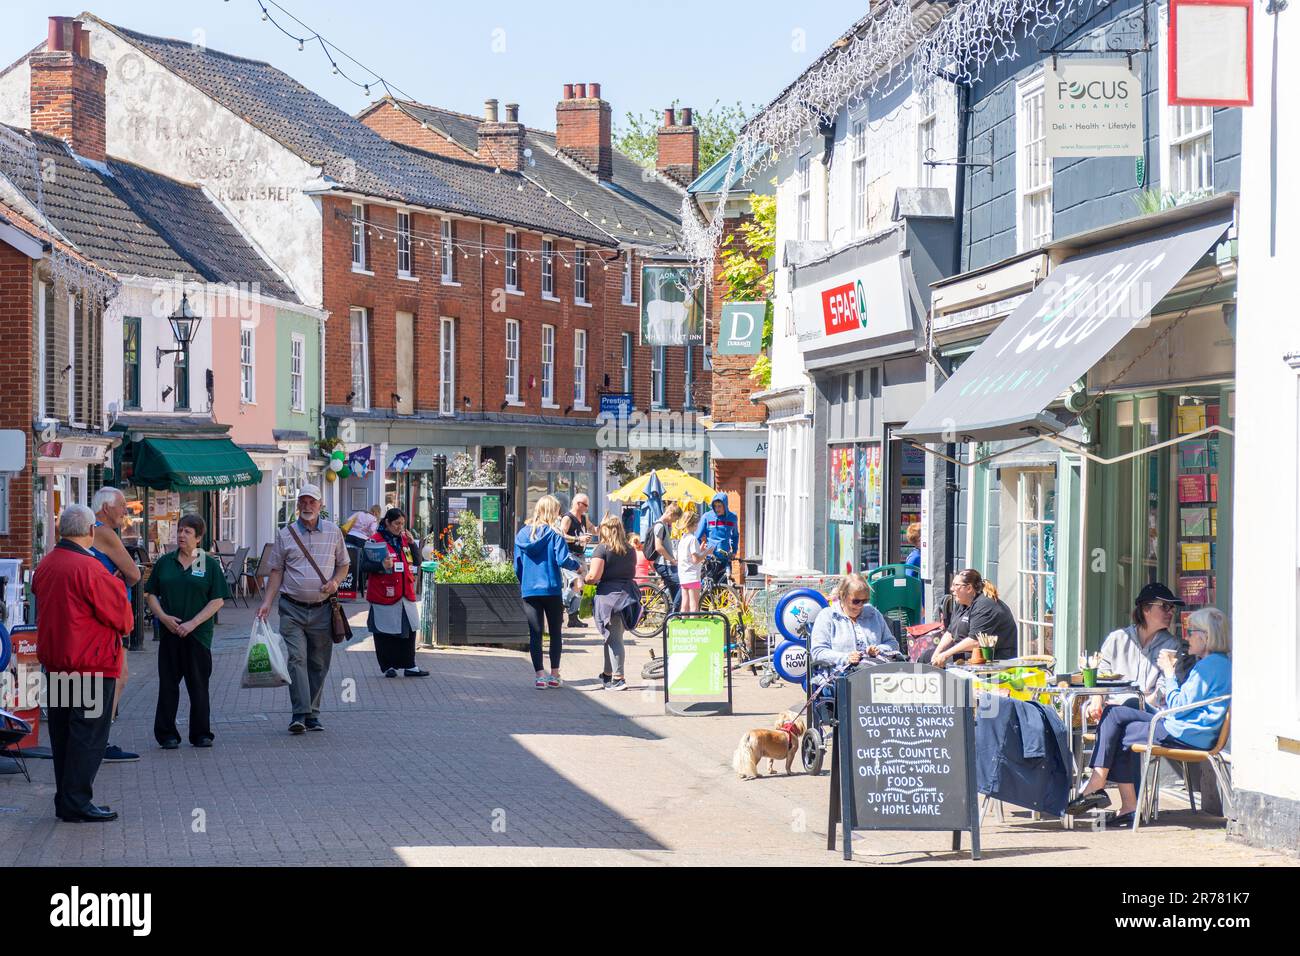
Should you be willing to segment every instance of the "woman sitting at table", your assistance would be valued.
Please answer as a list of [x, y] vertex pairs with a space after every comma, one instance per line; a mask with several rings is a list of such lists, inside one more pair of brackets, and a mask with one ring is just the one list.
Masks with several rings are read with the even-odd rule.
[[[1160, 652], [1166, 649], [1178, 652], [1182, 643], [1169, 631], [1177, 607], [1183, 604], [1166, 585], [1153, 582], [1143, 587], [1136, 598], [1131, 625], [1117, 629], [1106, 637], [1100, 651], [1099, 672], [1114, 673], [1137, 686], [1146, 704], [1159, 710], [1164, 700], [1160, 688], [1161, 673], [1157, 663]], [[1131, 692], [1107, 698], [1099, 695], [1091, 698], [1086, 711], [1088, 721], [1095, 724], [1099, 720], [1106, 704], [1137, 703]]]
[[819, 612], [814, 622], [810, 647], [813, 664], [823, 667], [842, 667], [859, 663], [864, 656], [877, 656], [883, 648], [898, 652], [899, 647], [887, 621], [879, 610], [869, 604], [871, 588], [861, 573], [852, 573], [843, 577], [834, 593], [831, 605]]
[[940, 668], [959, 655], [965, 654], [978, 647], [977, 635], [985, 632], [998, 637], [994, 655], [995, 660], [1013, 659], [1017, 654], [1017, 630], [1014, 616], [1009, 607], [996, 596], [996, 591], [975, 569], [965, 569], [954, 575], [950, 590], [953, 600], [949, 617], [945, 622], [945, 631], [935, 649], [921, 656], [920, 661]]
[[[1123, 704], [1104, 708], [1091, 764], [1093, 771], [1084, 792], [1067, 806], [1066, 813], [1074, 815], [1109, 806], [1110, 799], [1103, 789], [1109, 781], [1118, 785], [1122, 805], [1111, 825], [1119, 827], [1131, 825], [1137, 805], [1136, 785], [1140, 767], [1140, 757], [1129, 748], [1134, 744], [1147, 742], [1154, 714]], [[1227, 616], [1217, 608], [1205, 607], [1190, 614], [1186, 633], [1192, 655], [1199, 659], [1185, 682], [1179, 682], [1176, 673], [1176, 653], [1170, 649], [1162, 650], [1157, 659], [1166, 708], [1176, 708], [1226, 695], [1231, 692], [1231, 640]], [[1158, 746], [1206, 750], [1216, 743], [1227, 709], [1227, 702], [1219, 702], [1160, 718], [1152, 740]]]

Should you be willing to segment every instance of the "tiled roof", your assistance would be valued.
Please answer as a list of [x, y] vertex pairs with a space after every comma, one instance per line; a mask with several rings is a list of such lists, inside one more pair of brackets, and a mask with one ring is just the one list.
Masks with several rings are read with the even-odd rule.
[[230, 55], [185, 41], [150, 36], [87, 17], [113, 31], [159, 63], [308, 162], [320, 166], [337, 190], [541, 229], [564, 236], [612, 245], [609, 235], [559, 203], [519, 175], [402, 148], [386, 140], [352, 116], [267, 63]]
[[0, 170], [80, 253], [116, 275], [170, 278], [179, 274], [184, 281], [257, 282], [265, 294], [288, 301], [297, 301], [296, 296], [201, 189], [110, 158], [106, 165], [80, 161], [61, 139], [34, 132], [26, 134], [34, 151], [27, 155], [8, 147], [0, 148]]
[[[525, 127], [525, 147], [531, 148], [533, 164], [524, 171], [524, 175], [621, 242], [649, 246], [670, 246], [676, 243], [680, 225], [682, 191], [653, 174], [647, 177], [644, 168], [617, 150], [613, 150], [613, 175], [611, 181], [601, 181], [593, 174], [559, 153], [554, 133]], [[477, 153], [480, 118], [415, 102], [402, 101], [403, 107], [415, 118], [437, 132], [448, 134], [469, 153]]]

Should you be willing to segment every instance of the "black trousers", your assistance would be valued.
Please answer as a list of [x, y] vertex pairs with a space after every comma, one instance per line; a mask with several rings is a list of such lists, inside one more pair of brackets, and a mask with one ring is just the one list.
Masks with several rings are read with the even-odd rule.
[[192, 636], [181, 637], [164, 629], [158, 644], [158, 663], [159, 685], [153, 732], [158, 743], [181, 739], [176, 720], [180, 698], [179, 685], [184, 680], [190, 703], [190, 710], [188, 726], [190, 743], [197, 744], [204, 738], [212, 739], [209, 682], [212, 670], [212, 651]]
[[564, 616], [563, 598], [559, 595], [548, 595], [527, 597], [523, 599], [530, 633], [530, 652], [535, 672], [543, 670], [542, 634], [544, 625], [550, 637], [549, 658], [551, 669], [558, 669], [560, 663], [562, 648], [561, 628]]
[[[55, 811], [57, 816], [70, 816], [88, 811], [92, 807], [93, 783], [106, 751], [112, 719], [111, 715], [116, 678], [104, 678], [98, 685], [95, 701], [84, 695], [82, 700], [69, 699], [69, 695], [52, 693], [47, 715], [56, 784]], [[69, 681], [57, 683], [52, 679], [51, 686], [68, 687]], [[80, 683], [84, 689], [93, 679], [88, 678]]]

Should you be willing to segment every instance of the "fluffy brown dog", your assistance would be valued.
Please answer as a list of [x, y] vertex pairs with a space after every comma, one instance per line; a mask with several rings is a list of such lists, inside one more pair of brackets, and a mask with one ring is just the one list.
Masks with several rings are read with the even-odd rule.
[[807, 726], [802, 718], [796, 719], [794, 712], [786, 711], [777, 716], [775, 729], [757, 729], [748, 731], [742, 738], [733, 756], [732, 766], [742, 779], [754, 779], [759, 776], [758, 762], [765, 757], [769, 762], [769, 774], [775, 774], [775, 761], [784, 758], [786, 775], [790, 774], [792, 762], [799, 749], [800, 741]]

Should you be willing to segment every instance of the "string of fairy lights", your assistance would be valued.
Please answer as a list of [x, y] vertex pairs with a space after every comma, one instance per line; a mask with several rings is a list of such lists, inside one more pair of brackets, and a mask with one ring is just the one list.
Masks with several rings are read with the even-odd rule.
[[[254, 0], [261, 13], [261, 19], [295, 42], [300, 53], [310, 46], [318, 47], [330, 62], [332, 73], [350, 83], [370, 97], [380, 89], [393, 109], [407, 116], [424, 130], [441, 134], [449, 143], [465, 148], [434, 112], [418, 116], [407, 103], [419, 104], [414, 97], [328, 39], [275, 0]], [[563, 195], [546, 182], [531, 163], [529, 169], [520, 171], [520, 175], [540, 189], [548, 198], [561, 203], [595, 227], [609, 226], [608, 216], [597, 216], [588, 208], [580, 208], [575, 202], [577, 194]], [[629, 232], [646, 248], [675, 249], [678, 245], [671, 229], [665, 227], [658, 232], [652, 227], [628, 227], [616, 216], [614, 226], [625, 233]], [[458, 241], [454, 245], [476, 249], [481, 252], [506, 252], [505, 248]], [[368, 75], [369, 79], [358, 79], [339, 63], [344, 59]], [[288, 28], [277, 18], [273, 10], [300, 27], [302, 32]], [[426, 242], [430, 239], [441, 241], [440, 237], [425, 237]], [[521, 182], [516, 188], [521, 191], [525, 188]], [[494, 172], [501, 173], [500, 166]]]
[[[472, 240], [445, 239], [441, 234], [425, 233], [403, 228], [376, 224], [368, 220], [339, 212], [338, 216], [348, 221], [354, 229], [359, 228], [364, 229], [367, 237], [392, 242], [399, 246], [404, 236], [412, 251], [416, 248], [431, 248], [435, 255], [441, 255], [444, 247], [449, 247], [464, 259], [471, 259], [471, 253], [477, 253], [478, 259], [490, 258], [498, 265], [501, 261], [497, 254], [504, 256], [513, 253], [531, 263], [551, 256], [561, 261], [565, 268], [570, 268], [578, 260], [576, 255], [570, 256], [556, 248], [549, 250], [527, 248], [521, 245], [512, 246], [480, 243]], [[624, 253], [616, 253], [613, 258], [605, 258], [600, 249], [585, 249], [586, 256], [595, 258], [602, 266], [602, 271], [608, 271], [609, 265], [624, 259]]]

